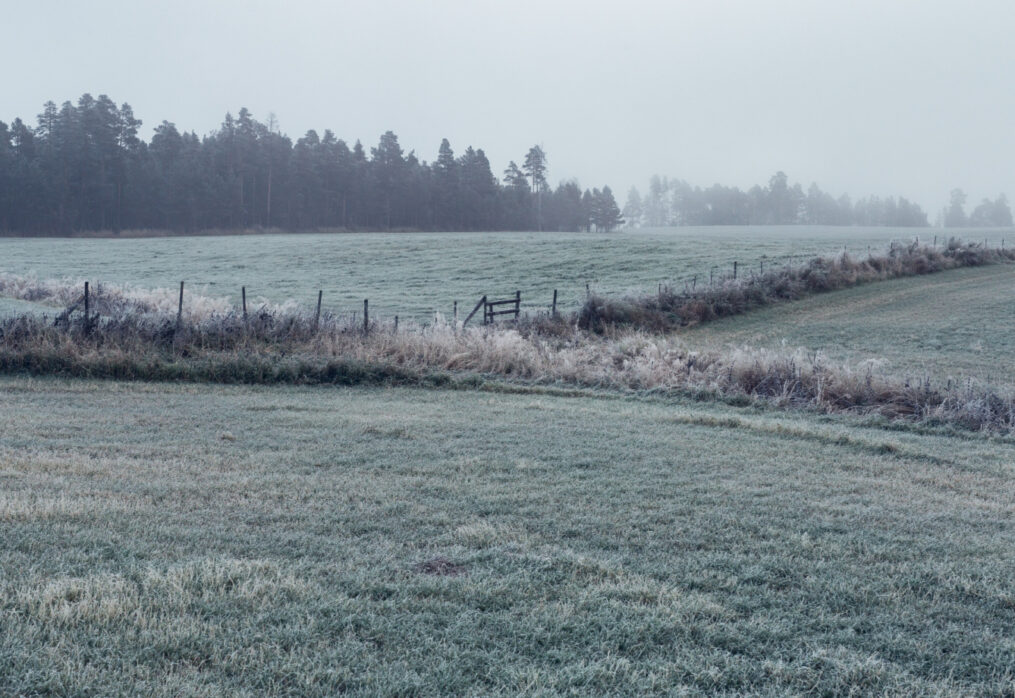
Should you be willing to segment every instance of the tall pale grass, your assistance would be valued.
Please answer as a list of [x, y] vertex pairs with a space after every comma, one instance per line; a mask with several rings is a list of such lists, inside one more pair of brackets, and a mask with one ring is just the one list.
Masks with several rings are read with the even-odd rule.
[[[138, 313], [176, 315], [178, 308], [180, 288], [143, 288], [128, 284], [101, 282], [90, 286], [89, 300], [92, 312], [105, 315], [114, 315], [129, 312]], [[62, 311], [81, 302], [83, 298], [84, 280], [75, 278], [41, 279], [35, 276], [0, 273], [0, 297], [4, 297], [33, 302]], [[231, 299], [209, 295], [208, 287], [186, 288], [186, 298], [183, 308], [183, 318], [191, 322], [211, 320], [233, 311]], [[262, 297], [251, 297], [248, 302], [253, 312], [292, 313], [298, 309], [295, 302], [274, 303]]]
[[440, 319], [432, 325], [403, 324], [396, 333], [391, 323], [374, 323], [366, 335], [360, 326], [327, 316], [316, 326], [307, 316], [265, 312], [245, 320], [232, 313], [178, 326], [164, 314], [125, 314], [85, 326], [80, 321], [56, 326], [29, 315], [0, 322], [0, 370], [142, 379], [178, 379], [266, 383], [329, 383], [454, 381], [471, 375], [534, 384], [629, 391], [688, 394], [743, 403], [759, 402], [782, 407], [881, 415], [887, 418], [950, 423], [973, 429], [1015, 432], [1015, 397], [1009, 391], [971, 382], [945, 386], [888, 374], [875, 361], [853, 365], [831, 362], [818, 352], [717, 347], [690, 349], [678, 336], [664, 336], [638, 331], [617, 331], [606, 337], [587, 333], [562, 320], [548, 333], [538, 322], [511, 327], [460, 327]]

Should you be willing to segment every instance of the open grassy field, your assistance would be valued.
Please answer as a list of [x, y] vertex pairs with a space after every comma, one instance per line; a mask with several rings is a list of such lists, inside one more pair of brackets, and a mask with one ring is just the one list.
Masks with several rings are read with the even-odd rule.
[[[126, 239], [58, 239], [0, 238], [0, 273], [108, 283], [125, 283], [145, 289], [176, 288], [181, 280], [187, 281], [191, 292], [239, 303], [240, 286], [246, 286], [251, 297], [279, 303], [294, 299], [310, 306], [323, 288], [325, 308], [337, 312], [355, 312], [368, 297], [376, 315], [427, 320], [435, 310], [450, 315], [453, 301], [469, 308], [483, 293], [504, 297], [520, 289], [527, 310], [547, 309], [554, 289], [559, 289], [559, 307], [573, 311], [584, 300], [586, 283], [605, 294], [653, 290], [661, 282], [674, 282], [679, 286], [696, 274], [701, 285], [711, 273], [729, 273], [736, 259], [743, 274], [765, 265], [796, 264], [816, 255], [831, 256], [845, 248], [857, 256], [882, 250], [893, 240], [909, 240], [918, 235], [928, 243], [938, 231], [923, 229], [792, 226], [742, 226], [625, 231], [608, 234], [543, 233], [310, 234]], [[960, 233], [971, 240], [989, 239], [992, 245], [1015, 238], [1013, 231], [967, 229]]]
[[681, 334], [690, 344], [748, 346], [775, 348], [785, 345], [820, 350], [833, 359], [855, 362], [873, 358], [885, 361], [884, 371], [920, 379], [927, 374], [937, 379], [974, 377], [996, 384], [1011, 382], [1015, 342], [1015, 266], [1004, 265], [951, 270], [931, 275], [891, 280], [811, 297], [790, 303], [757, 309], [742, 315], [720, 319], [685, 331]]
[[846, 420], [640, 398], [373, 388], [242, 387], [3, 378], [0, 388], [0, 694], [295, 695], [575, 694], [792, 693], [1011, 694], [1015, 685], [1015, 441], [972, 435], [951, 437], [879, 429]]

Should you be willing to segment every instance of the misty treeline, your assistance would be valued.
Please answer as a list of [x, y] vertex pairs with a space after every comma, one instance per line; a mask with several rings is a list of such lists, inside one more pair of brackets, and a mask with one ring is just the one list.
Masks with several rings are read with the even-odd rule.
[[790, 185], [786, 174], [780, 171], [771, 177], [767, 186], [755, 185], [747, 191], [716, 184], [709, 188], [693, 187], [685, 181], [657, 176], [651, 178], [647, 194], [643, 197], [635, 187], [630, 190], [623, 214], [629, 225], [657, 226], [726, 225], [782, 225], [805, 224], [828, 225], [895, 226], [928, 226], [927, 216], [920, 206], [903, 198], [871, 196], [854, 201], [846, 194], [836, 198], [812, 183], [806, 192], [799, 183]]
[[1013, 223], [1013, 217], [1006, 197], [1003, 193], [993, 200], [985, 198], [975, 207], [970, 215], [966, 214], [965, 207], [967, 196], [963, 190], [958, 188], [951, 191], [949, 206], [943, 209], [939, 215], [939, 222], [945, 227], [1011, 227]]
[[319, 136], [313, 129], [293, 143], [270, 119], [268, 124], [257, 121], [244, 107], [235, 118], [228, 114], [218, 130], [203, 137], [179, 131], [174, 124], [163, 120], [148, 143], [138, 136], [141, 123], [127, 103], [119, 107], [106, 96], [83, 95], [76, 104], [46, 102], [34, 128], [17, 118], [9, 126], [0, 121], [0, 231], [28, 234], [137, 229], [163, 229], [182, 232], [210, 229], [279, 228], [299, 230], [327, 228], [379, 230], [612, 230], [623, 221], [610, 187], [583, 191], [574, 180], [551, 188], [547, 180], [547, 157], [539, 145], [529, 149], [520, 166], [511, 161], [501, 181], [494, 176], [484, 150], [468, 147], [457, 156], [445, 138], [433, 163], [422, 162], [414, 152], [404, 153], [395, 134], [388, 130], [368, 152], [358, 140], [352, 147], [328, 130]]

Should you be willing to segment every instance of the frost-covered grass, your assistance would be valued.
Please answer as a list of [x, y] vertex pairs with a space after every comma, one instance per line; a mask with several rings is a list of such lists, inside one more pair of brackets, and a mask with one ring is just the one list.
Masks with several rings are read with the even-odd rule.
[[600, 333], [618, 327], [635, 327], [660, 333], [740, 314], [768, 306], [802, 299], [810, 296], [898, 278], [931, 274], [959, 268], [1012, 263], [1015, 259], [1015, 249], [986, 248], [983, 243], [968, 243], [952, 238], [944, 246], [936, 247], [913, 242], [908, 245], [894, 245], [886, 253], [857, 258], [843, 252], [834, 257], [816, 257], [801, 265], [778, 268], [761, 273], [750, 272], [724, 279], [721, 283], [699, 287], [686, 283], [683, 288], [660, 286], [654, 293], [623, 297], [590, 295], [579, 313], [579, 326]]
[[[369, 298], [375, 314], [428, 321], [435, 310], [450, 315], [455, 300], [464, 314], [484, 293], [504, 298], [521, 289], [524, 306], [530, 310], [546, 309], [558, 288], [560, 308], [574, 311], [585, 299], [585, 284], [605, 295], [652, 291], [665, 282], [680, 288], [696, 274], [698, 285], [732, 272], [732, 262], [738, 259], [742, 275], [759, 269], [763, 260], [767, 270], [815, 257], [835, 255], [845, 247], [855, 257], [884, 250], [893, 239], [907, 241], [919, 235], [922, 242], [932, 242], [935, 231], [928, 229], [790, 227], [689, 228], [597, 234], [523, 233], [351, 234], [274, 235], [133, 239], [0, 239], [0, 273], [43, 280], [61, 279], [78, 291], [83, 281], [124, 284], [140, 289], [162, 289], [170, 305], [182, 279], [194, 293], [238, 305], [241, 285], [259, 302], [280, 303], [293, 299], [309, 307], [315, 303], [318, 289], [324, 289], [324, 309], [343, 315], [361, 311], [363, 298]], [[969, 230], [962, 233], [973, 242], [989, 237], [992, 248], [1006, 235], [1013, 245], [1014, 232]]]
[[[591, 296], [577, 315], [562, 310], [556, 319], [534, 313], [515, 329], [463, 329], [438, 312], [427, 325], [404, 319], [397, 333], [394, 318], [373, 311], [370, 337], [363, 338], [358, 318], [324, 310], [318, 324], [310, 310], [293, 300], [277, 305], [251, 298], [246, 319], [228, 299], [187, 291], [180, 325], [176, 317], [177, 289], [143, 289], [126, 284], [92, 284], [90, 327], [81, 322], [81, 288], [75, 283], [0, 273], [0, 296], [76, 310], [71, 318], [0, 320], [0, 371], [158, 380], [175, 379], [260, 383], [446, 383], [459, 373], [573, 386], [702, 393], [728, 400], [761, 400], [774, 405], [857, 412], [1007, 431], [1015, 427], [1015, 402], [1005, 366], [1013, 325], [1006, 321], [1012, 251], [944, 240], [937, 246], [895, 246], [887, 256], [812, 258], [807, 264], [758, 274], [742, 270], [740, 279], [698, 289], [669, 287], [636, 298]], [[694, 331], [694, 324], [728, 315], [774, 317], [765, 307], [781, 303], [786, 309], [761, 342], [742, 342], [735, 322], [716, 332]], [[835, 327], [823, 326], [834, 341], [813, 331], [803, 333], [804, 343], [772, 342], [793, 337], [793, 328], [809, 322], [807, 314], [834, 317]], [[962, 277], [975, 280], [952, 291], [956, 267], [990, 267]], [[680, 328], [678, 335], [652, 336], [631, 327], [658, 333]], [[981, 360], [984, 345], [991, 347], [993, 363]], [[918, 275], [904, 287], [888, 281]], [[930, 361], [920, 361], [928, 346], [936, 351]], [[870, 309], [888, 309], [888, 320]]]
[[[85, 322], [81, 314], [54, 322], [29, 315], [0, 321], [0, 372], [160, 381], [175, 380], [248, 384], [413, 385], [476, 387], [486, 381], [572, 388], [597, 388], [626, 392], [654, 392], [834, 413], [875, 414], [886, 419], [1009, 433], [1015, 432], [1015, 390], [1009, 385], [994, 385], [980, 381], [947, 381], [927, 375], [915, 378], [889, 372], [878, 361], [831, 362], [820, 351], [691, 345], [679, 336], [661, 336], [630, 330], [609, 332], [607, 336], [581, 331], [574, 316], [542, 317], [504, 326], [466, 327], [441, 321], [425, 326], [407, 322], [397, 329], [389, 322], [373, 323], [368, 331], [330, 315], [317, 319], [297, 312], [259, 313], [245, 318], [231, 313], [181, 321], [159, 310], [147, 312], [129, 307]], [[115, 307], [123, 298], [114, 294], [110, 303]], [[95, 306], [102, 308], [107, 299], [100, 295]]]
[[756, 693], [1002, 695], [1015, 690], [1015, 442], [981, 436], [949, 437], [879, 429], [853, 422], [666, 400], [364, 388], [243, 387], [46, 380], [0, 377], [0, 693], [82, 695], [448, 695]]
[[853, 363], [876, 361], [882, 371], [906, 377], [915, 382], [929, 375], [937, 382], [961, 382], [970, 377], [999, 385], [1014, 381], [1011, 370], [1015, 344], [1015, 267], [1008, 264], [953, 270], [932, 275], [892, 280], [802, 299], [791, 303], [756, 309], [742, 315], [721, 319], [684, 331], [680, 336], [691, 345], [753, 347], [781, 350], [794, 347], [806, 347], [824, 354], [832, 360]]

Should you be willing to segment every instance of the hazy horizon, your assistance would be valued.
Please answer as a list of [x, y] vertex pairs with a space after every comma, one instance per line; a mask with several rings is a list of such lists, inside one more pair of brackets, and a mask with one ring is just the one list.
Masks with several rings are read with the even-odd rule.
[[746, 189], [780, 170], [806, 188], [812, 181], [834, 196], [901, 195], [924, 206], [932, 223], [954, 186], [966, 190], [970, 210], [983, 198], [1014, 193], [1009, 166], [1015, 151], [1009, 132], [1015, 110], [1004, 69], [1015, 56], [1009, 37], [1015, 27], [1015, 10], [994, 0], [959, 7], [941, 2], [854, 3], [833, 7], [800, 1], [691, 4], [555, 2], [547, 5], [522, 0], [505, 7], [463, 2], [370, 2], [274, 4], [225, 0], [210, 6], [188, 0], [154, 7], [109, 0], [70, 7], [15, 5], [5, 12], [11, 32], [0, 54], [9, 67], [31, 58], [31, 70], [7, 72], [0, 121], [20, 117], [33, 125], [45, 101], [75, 101], [85, 91], [131, 104], [147, 141], [163, 118], [202, 136], [218, 128], [225, 114], [246, 107], [262, 122], [273, 112], [281, 130], [295, 140], [310, 128], [371, 147], [386, 129], [396, 132], [404, 149], [432, 162], [444, 136], [459, 154], [469, 145], [485, 149], [498, 177], [511, 159], [520, 162], [530, 145], [541, 143], [548, 155], [551, 183], [576, 177], [584, 187], [611, 185], [621, 203], [630, 185], [644, 192], [653, 173], [707, 187], [716, 182]]

